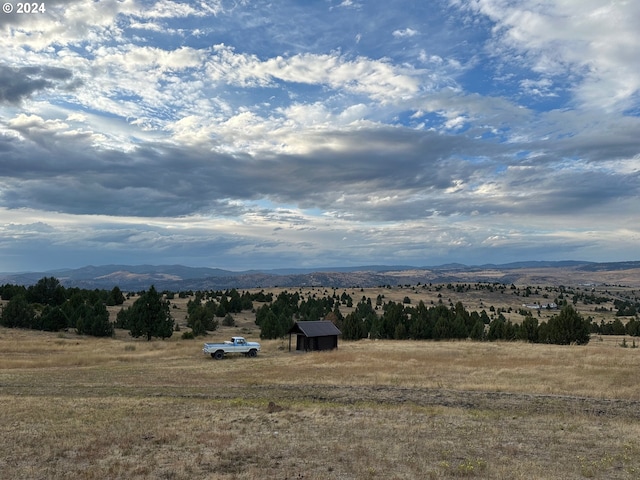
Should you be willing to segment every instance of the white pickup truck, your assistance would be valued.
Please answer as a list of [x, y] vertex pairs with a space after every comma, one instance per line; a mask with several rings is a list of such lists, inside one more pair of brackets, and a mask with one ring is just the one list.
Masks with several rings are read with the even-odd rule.
[[230, 341], [226, 341], [223, 343], [205, 343], [203, 349], [203, 354], [207, 355], [211, 355], [214, 359], [219, 360], [223, 358], [226, 353], [242, 353], [249, 357], [255, 357], [260, 350], [260, 344], [256, 342], [247, 342], [244, 337], [232, 337]]

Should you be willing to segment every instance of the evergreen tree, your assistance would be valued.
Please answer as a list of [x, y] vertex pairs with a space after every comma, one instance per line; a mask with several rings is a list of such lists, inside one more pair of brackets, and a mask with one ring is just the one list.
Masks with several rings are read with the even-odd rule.
[[58, 331], [68, 327], [68, 318], [64, 311], [61, 307], [51, 307], [47, 305], [43, 311], [40, 318], [40, 329], [47, 331]]
[[473, 340], [484, 340], [485, 336], [485, 325], [482, 320], [478, 319], [471, 330], [469, 334], [470, 338]]
[[432, 334], [433, 326], [430, 320], [428, 309], [422, 300], [421, 300], [416, 308], [412, 311], [412, 320], [410, 326], [409, 336], [413, 339], [428, 339], [432, 338]]
[[433, 339], [438, 340], [444, 340], [452, 338], [452, 323], [447, 316], [444, 315], [437, 318], [434, 325], [432, 333]]
[[35, 311], [32, 305], [27, 300], [24, 294], [18, 294], [11, 299], [4, 307], [0, 319], [3, 326], [11, 328], [32, 328], [35, 320]]
[[58, 306], [64, 303], [66, 299], [65, 289], [62, 286], [57, 278], [53, 277], [44, 277], [35, 284], [27, 289], [27, 300], [31, 303], [38, 303], [43, 305]]
[[124, 295], [118, 286], [114, 286], [107, 299], [107, 305], [111, 306], [120, 305], [124, 303], [125, 299]]
[[491, 321], [487, 335], [487, 339], [490, 341], [502, 340], [506, 339], [506, 322], [504, 317], [501, 313], [498, 317]]
[[278, 338], [279, 335], [278, 318], [272, 310], [268, 308], [264, 309], [264, 316], [261, 317], [261, 321], [260, 325], [261, 329], [260, 338], [263, 339], [273, 339]]
[[228, 311], [227, 309], [229, 304], [226, 298], [226, 296], [223, 296], [215, 311], [215, 316], [221, 318], [225, 317]]
[[217, 329], [219, 324], [215, 317], [216, 305], [212, 300], [203, 305], [199, 303], [199, 299], [196, 301], [188, 303], [188, 310], [187, 325], [191, 328], [194, 335], [206, 335], [208, 331], [213, 331]]
[[100, 337], [112, 336], [114, 332], [114, 326], [109, 320], [109, 314], [104, 303], [100, 302], [97, 302], [92, 306], [85, 305], [83, 309], [83, 314], [76, 322], [76, 330], [78, 334], [85, 334]]
[[[234, 287], [228, 294], [230, 298], [228, 307], [227, 312], [238, 313], [242, 312], [242, 300], [240, 295]], [[224, 295], [225, 299], [228, 295]], [[226, 316], [226, 314], [222, 316]]]
[[266, 339], [282, 338], [286, 335], [288, 331], [293, 325], [293, 316], [298, 313], [298, 303], [300, 299], [298, 293], [290, 294], [284, 290], [271, 305], [264, 305], [257, 310], [255, 323], [261, 327], [261, 338]]
[[538, 320], [531, 315], [527, 315], [520, 325], [518, 333], [518, 339], [533, 343], [538, 342], [538, 337], [539, 331]]
[[633, 318], [626, 324], [625, 329], [626, 333], [632, 336], [640, 336], [640, 321], [637, 319]]
[[375, 315], [375, 319], [374, 317], [369, 328], [369, 334], [370, 338], [375, 339], [380, 339], [385, 338], [384, 333], [383, 320], [381, 316]]
[[342, 322], [342, 338], [345, 340], [358, 340], [366, 337], [365, 326], [364, 319], [356, 312], [352, 312], [346, 316]]
[[145, 336], [149, 342], [152, 337], [167, 338], [172, 337], [174, 326], [174, 322], [169, 310], [169, 305], [156, 290], [153, 285], [148, 291], [143, 293], [134, 303], [130, 309], [128, 322], [131, 336], [136, 337]]
[[18, 285], [6, 284], [0, 287], [0, 298], [3, 300], [8, 301], [12, 299], [15, 295], [21, 294], [26, 295], [26, 289], [23, 285]]
[[243, 293], [241, 297], [241, 310], [252, 310], [253, 308], [253, 303], [251, 294], [248, 292], [243, 292]]
[[468, 338], [469, 334], [468, 333], [465, 319], [461, 315], [456, 315], [452, 323], [451, 332], [451, 338], [458, 339], [464, 339]]
[[586, 344], [590, 341], [589, 326], [589, 321], [584, 319], [573, 307], [570, 303], [562, 308], [561, 312], [550, 319], [547, 326], [549, 343], [567, 345], [572, 343], [581, 344]]
[[130, 309], [121, 308], [116, 317], [115, 327], [123, 329], [130, 330]]
[[[395, 335], [401, 335], [401, 338], [405, 338], [408, 332], [407, 331], [406, 325], [408, 321], [408, 317], [404, 309], [404, 305], [400, 303], [390, 302], [385, 305], [384, 313], [382, 317], [381, 327], [382, 327], [380, 332], [381, 338], [400, 338]], [[402, 328], [398, 326], [402, 324]]]

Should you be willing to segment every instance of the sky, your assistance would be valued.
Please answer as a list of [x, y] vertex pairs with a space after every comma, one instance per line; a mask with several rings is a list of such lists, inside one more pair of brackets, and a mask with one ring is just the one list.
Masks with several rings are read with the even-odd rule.
[[326, 266], [480, 264], [532, 260], [624, 261], [640, 259], [640, 2], [633, 0], [318, 0], [298, 1], [44, 0], [35, 11], [18, 13], [18, 2], [6, 0], [0, 15], [0, 272], [37, 271], [107, 264], [179, 264], [236, 270]]

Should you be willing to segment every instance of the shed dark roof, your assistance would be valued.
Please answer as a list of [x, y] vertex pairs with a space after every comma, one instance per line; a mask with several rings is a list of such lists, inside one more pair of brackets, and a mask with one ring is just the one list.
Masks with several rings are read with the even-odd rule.
[[288, 333], [299, 333], [304, 335], [307, 337], [316, 337], [337, 335], [341, 335], [341, 331], [330, 321], [306, 321], [296, 322], [292, 328], [290, 329]]

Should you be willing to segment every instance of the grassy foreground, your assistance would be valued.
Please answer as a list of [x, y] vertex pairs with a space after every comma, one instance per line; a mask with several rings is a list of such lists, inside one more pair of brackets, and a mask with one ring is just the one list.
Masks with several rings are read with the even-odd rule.
[[613, 341], [570, 347], [505, 343], [379, 341], [341, 342], [338, 351], [303, 354], [288, 353], [286, 341], [266, 341], [258, 358], [230, 357], [218, 362], [200, 354], [201, 342], [178, 340], [146, 342], [128, 338], [102, 339], [0, 328], [0, 471], [3, 478], [24, 479], [91, 478], [350, 479], [443, 479], [448, 478], [539, 479], [576, 478], [627, 479], [640, 478], [640, 386], [636, 377], [640, 366], [640, 349], [621, 348]]

